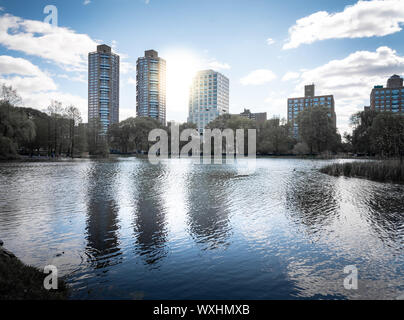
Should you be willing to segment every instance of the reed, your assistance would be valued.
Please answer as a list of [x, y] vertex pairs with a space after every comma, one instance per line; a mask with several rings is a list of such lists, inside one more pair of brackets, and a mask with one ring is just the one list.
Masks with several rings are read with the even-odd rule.
[[376, 161], [358, 162], [354, 162], [338, 164], [333, 164], [320, 169], [320, 172], [330, 175], [335, 176], [342, 176], [364, 178], [371, 180], [383, 182], [404, 183], [404, 163], [399, 161], [393, 160], [387, 160], [383, 161]]

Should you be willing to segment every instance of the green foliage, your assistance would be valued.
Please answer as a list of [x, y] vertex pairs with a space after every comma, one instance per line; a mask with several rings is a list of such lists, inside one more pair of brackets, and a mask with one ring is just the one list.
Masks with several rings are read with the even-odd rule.
[[310, 150], [306, 143], [302, 142], [298, 142], [294, 147], [293, 149], [293, 153], [297, 155], [305, 155], [309, 154]]
[[378, 114], [376, 111], [370, 110], [359, 112], [355, 114], [351, 117], [351, 124], [353, 127], [353, 132], [350, 138], [352, 144], [353, 150], [357, 153], [364, 153], [369, 154], [372, 152], [371, 147], [371, 128], [374, 120]]
[[23, 110], [13, 107], [9, 102], [1, 101], [0, 104], [0, 156], [8, 158], [16, 156], [18, 147], [25, 142], [31, 142], [35, 138], [36, 132], [34, 123]]
[[83, 132], [78, 133], [78, 128], [81, 122], [81, 118], [79, 110], [73, 106], [63, 108], [61, 103], [53, 100], [46, 113], [35, 109], [19, 107], [15, 106], [21, 104], [21, 99], [13, 88], [2, 85], [0, 89], [0, 157], [5, 159], [16, 158], [18, 154], [35, 155], [60, 155], [64, 154], [72, 157], [83, 152], [86, 145]]
[[278, 118], [274, 118], [264, 122], [264, 123], [259, 126], [258, 131], [257, 151], [261, 154], [283, 154], [290, 153], [293, 147], [294, 141], [290, 134], [290, 130], [289, 125], [284, 123], [282, 125]]
[[8, 160], [17, 159], [18, 157], [16, 147], [14, 142], [10, 138], [6, 137], [0, 135], [0, 159], [3, 160]]
[[261, 124], [258, 124], [253, 120], [236, 115], [231, 115], [227, 114], [219, 117], [214, 120], [207, 125], [207, 128], [212, 129], [216, 128], [222, 130], [229, 128], [235, 131], [238, 129], [244, 129], [245, 153], [248, 149], [247, 143], [248, 141], [248, 129], [257, 129], [257, 153], [262, 154], [283, 154], [290, 153], [293, 147], [294, 141], [290, 134], [289, 125], [281, 121], [277, 118], [270, 119]]
[[256, 129], [256, 122], [247, 118], [236, 115], [225, 114], [216, 118], [216, 119], [210, 122], [207, 126], [208, 129], [218, 129], [222, 130], [229, 129], [235, 130], [240, 129]]
[[146, 152], [149, 150], [151, 144], [148, 140], [148, 136], [151, 130], [159, 128], [166, 129], [158, 120], [146, 117], [138, 117], [136, 118], [129, 118], [117, 124], [112, 125], [109, 131], [109, 139], [111, 148], [123, 153]]
[[377, 115], [374, 120], [370, 130], [371, 142], [371, 146], [373, 151], [378, 154], [385, 157], [393, 157], [400, 156], [402, 159], [404, 152], [404, 116], [386, 112], [384, 112]]
[[334, 123], [332, 119], [329, 115], [329, 110], [324, 107], [316, 107], [312, 108], [308, 108], [301, 112], [300, 112], [297, 120], [299, 128], [299, 136], [302, 141], [307, 144], [312, 154], [315, 152], [320, 153], [327, 151], [337, 151], [341, 140]]
[[354, 127], [352, 138], [351, 137], [353, 150], [358, 153], [362, 153], [378, 155], [384, 157], [399, 157], [402, 159], [404, 152], [404, 115], [388, 112], [379, 112], [368, 110], [356, 114], [351, 118], [351, 122]]

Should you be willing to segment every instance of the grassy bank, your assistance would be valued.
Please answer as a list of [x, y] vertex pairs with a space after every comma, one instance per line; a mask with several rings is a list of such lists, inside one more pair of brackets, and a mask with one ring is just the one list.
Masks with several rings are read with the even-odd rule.
[[320, 169], [321, 172], [327, 174], [334, 176], [340, 176], [355, 177], [364, 178], [376, 181], [383, 182], [404, 183], [404, 164], [399, 161], [389, 160], [391, 161], [379, 161], [357, 162], [338, 164], [333, 164]]
[[63, 280], [59, 280], [58, 286], [59, 290], [53, 290], [49, 291], [45, 289], [43, 284], [44, 280], [47, 275], [35, 268], [24, 264], [11, 253], [3, 249], [0, 245], [0, 300], [62, 300], [68, 298], [68, 288]]

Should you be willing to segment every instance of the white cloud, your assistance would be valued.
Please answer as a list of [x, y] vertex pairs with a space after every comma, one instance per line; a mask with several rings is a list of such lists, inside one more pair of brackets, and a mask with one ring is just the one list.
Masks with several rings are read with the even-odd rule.
[[278, 77], [270, 70], [266, 69], [259, 69], [251, 72], [246, 76], [241, 79], [240, 81], [242, 85], [261, 85], [270, 82]]
[[91, 2], [91, 0], [84, 0], [83, 4], [86, 5], [90, 4]]
[[67, 70], [76, 70], [85, 71], [87, 67], [87, 59], [88, 53], [96, 49], [97, 43], [87, 35], [77, 33], [73, 30], [63, 27], [55, 27], [47, 23], [39, 21], [24, 19], [8, 14], [0, 16], [0, 44], [11, 50], [20, 51], [26, 54], [40, 57], [57, 64]]
[[284, 92], [271, 92], [265, 100], [265, 103], [269, 106], [264, 110], [267, 111], [269, 116], [276, 116], [282, 119], [287, 117], [287, 99], [285, 98], [287, 94]]
[[374, 85], [385, 85], [389, 77], [394, 74], [404, 74], [404, 56], [399, 56], [396, 51], [388, 47], [383, 46], [374, 51], [358, 51], [351, 54], [345, 58], [340, 60], [333, 60], [323, 65], [313, 69], [302, 72], [299, 84], [295, 87], [296, 91], [290, 97], [303, 95], [305, 84], [315, 83], [317, 95], [333, 94], [336, 102], [336, 109], [338, 124], [341, 134], [345, 131], [349, 130], [349, 117], [354, 113], [363, 109], [364, 105], [369, 105], [370, 93]]
[[300, 73], [298, 72], [288, 72], [282, 77], [282, 81], [286, 81], [295, 80], [299, 78], [300, 77]]
[[12, 86], [17, 89], [21, 94], [29, 92], [42, 92], [50, 90], [55, 90], [58, 88], [50, 76], [43, 72], [36, 66], [27, 60], [4, 55], [0, 57], [0, 82]]
[[325, 11], [319, 11], [296, 21], [296, 24], [289, 29], [289, 38], [283, 49], [297, 48], [302, 44], [309, 44], [319, 40], [345, 38], [358, 38], [389, 35], [398, 32], [402, 30], [401, 26], [404, 22], [404, 0], [376, 0], [372, 1], [359, 1], [354, 5], [348, 6], [341, 12], [333, 13], [329, 13]]
[[30, 107], [44, 111], [50, 104], [52, 100], [56, 100], [62, 103], [64, 107], [71, 105], [73, 105], [79, 109], [83, 122], [86, 123], [88, 119], [88, 104], [87, 99], [76, 95], [59, 91], [51, 91], [43, 93], [29, 93], [21, 94], [23, 101], [24, 105]]
[[66, 106], [72, 104], [79, 108], [81, 112], [84, 121], [87, 121], [87, 99], [71, 94], [59, 91], [57, 86], [51, 77], [29, 61], [25, 59], [8, 56], [2, 55], [4, 56], [0, 56], [0, 82], [15, 88], [22, 98], [25, 106], [43, 110], [50, 104], [51, 100], [57, 100], [61, 102]]
[[208, 68], [214, 69], [217, 70], [227, 70], [231, 68], [231, 66], [227, 63], [223, 63], [218, 61], [214, 59], [208, 62], [207, 63]]
[[271, 45], [275, 43], [275, 40], [271, 38], [268, 38], [266, 41], [268, 45]]
[[75, 75], [74, 76], [66, 74], [55, 74], [54, 76], [58, 77], [59, 78], [66, 79], [70, 81], [72, 81], [79, 82], [87, 84], [88, 79], [86, 78], [88, 77], [83, 74], [84, 73], [80, 73]]

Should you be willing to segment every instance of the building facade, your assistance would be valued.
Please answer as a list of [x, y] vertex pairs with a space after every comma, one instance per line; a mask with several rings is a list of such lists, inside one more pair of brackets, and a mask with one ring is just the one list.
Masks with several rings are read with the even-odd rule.
[[377, 111], [387, 111], [395, 113], [399, 113], [404, 114], [404, 92], [403, 79], [397, 75], [394, 75], [388, 79], [386, 88], [380, 85], [374, 87], [371, 92], [370, 101], [370, 109]]
[[240, 116], [256, 121], [258, 123], [264, 123], [267, 119], [267, 114], [266, 112], [262, 113], [253, 113], [248, 109], [244, 109], [244, 110], [241, 114], [240, 112]]
[[88, 120], [90, 125], [96, 126], [100, 126], [100, 130], [102, 134], [106, 133], [110, 125], [115, 123], [119, 123], [119, 79], [120, 57], [112, 52], [111, 47], [104, 44], [97, 46], [97, 51], [89, 53], [88, 74]]
[[287, 102], [288, 120], [292, 127], [294, 137], [298, 137], [298, 127], [297, 118], [299, 113], [304, 110], [308, 108], [317, 107], [323, 106], [329, 109], [328, 115], [332, 118], [334, 124], [336, 127], [336, 122], [335, 103], [333, 95], [327, 95], [315, 96], [315, 84], [305, 86], [305, 97], [289, 98]]
[[193, 80], [190, 90], [189, 105], [189, 111], [188, 122], [196, 124], [200, 133], [202, 133], [208, 123], [220, 116], [229, 113], [229, 79], [220, 73], [212, 70], [205, 70], [197, 73]]
[[138, 58], [137, 63], [137, 77], [136, 75], [137, 87], [136, 104], [137, 116], [142, 117], [150, 117], [160, 121], [164, 126], [166, 123], [166, 61], [158, 56], [158, 52], [153, 50], [145, 51], [145, 56]]

